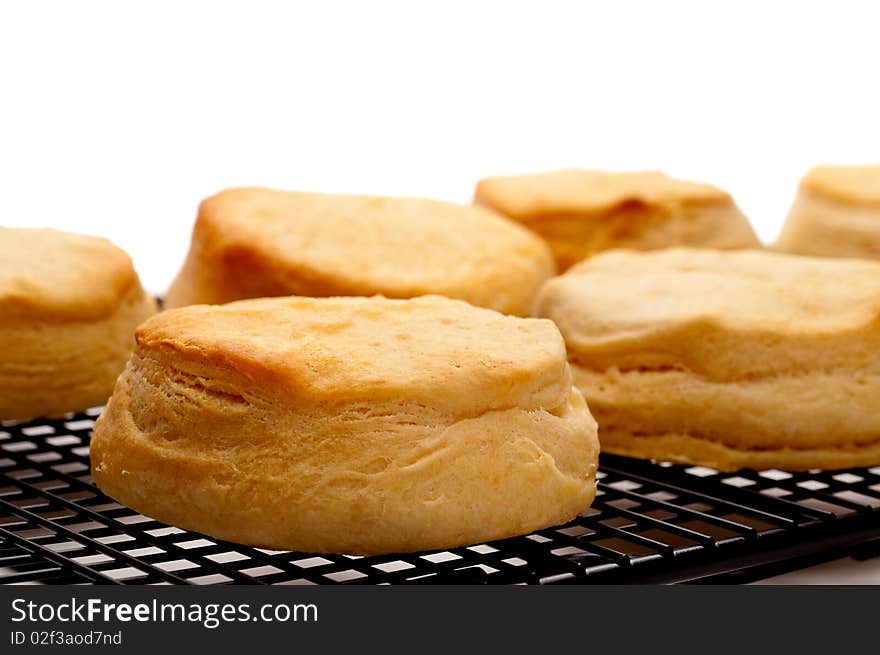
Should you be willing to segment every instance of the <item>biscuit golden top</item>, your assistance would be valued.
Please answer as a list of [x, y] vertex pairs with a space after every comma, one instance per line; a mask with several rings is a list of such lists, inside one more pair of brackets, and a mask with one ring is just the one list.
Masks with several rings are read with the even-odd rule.
[[491, 207], [518, 220], [538, 219], [542, 217], [572, 214], [600, 214], [628, 204], [641, 204], [647, 206], [659, 206], [732, 202], [730, 194], [710, 185], [671, 178], [660, 172], [611, 172], [587, 170], [564, 170], [533, 174], [488, 178], [478, 182], [474, 202]]
[[810, 170], [801, 181], [802, 188], [846, 202], [870, 204], [880, 204], [880, 164], [873, 165], [853, 165], [849, 166], [835, 165], [827, 165], [817, 166]]
[[138, 280], [129, 256], [105, 239], [62, 232], [50, 229], [12, 228], [0, 227], [0, 317], [19, 316], [49, 320], [87, 320], [105, 317], [115, 311], [124, 295]]
[[537, 313], [555, 321], [565, 337], [571, 357], [601, 366], [640, 367], [680, 366], [724, 377], [728, 374], [745, 375], [782, 368], [817, 366], [826, 355], [841, 365], [858, 368], [860, 362], [875, 357], [866, 350], [866, 335], [880, 339], [880, 262], [803, 257], [760, 251], [718, 251], [685, 248], [651, 252], [609, 251], [585, 261], [545, 285], [537, 299]]
[[204, 247], [227, 253], [228, 257], [247, 257], [254, 252], [276, 270], [298, 273], [316, 280], [334, 280], [334, 285], [353, 295], [383, 294], [399, 297], [420, 296], [430, 289], [450, 289], [473, 284], [473, 280], [500, 275], [506, 270], [534, 266], [535, 260], [545, 259], [548, 269], [552, 266], [549, 251], [541, 240], [517, 224], [486, 209], [431, 200], [279, 191], [265, 188], [227, 189], [204, 201], [200, 207], [197, 229], [209, 244]]
[[571, 383], [563, 340], [555, 325], [548, 320], [515, 318], [434, 295], [410, 300], [392, 300], [377, 296], [370, 298], [325, 298], [285, 297], [239, 301], [219, 306], [196, 305], [167, 311], [148, 319], [137, 331], [138, 356], [158, 358], [163, 366], [225, 383], [233, 392], [270, 397], [285, 404], [329, 407], [360, 402], [414, 402], [469, 417], [491, 409], [518, 407], [533, 408], [558, 407], [570, 393]]

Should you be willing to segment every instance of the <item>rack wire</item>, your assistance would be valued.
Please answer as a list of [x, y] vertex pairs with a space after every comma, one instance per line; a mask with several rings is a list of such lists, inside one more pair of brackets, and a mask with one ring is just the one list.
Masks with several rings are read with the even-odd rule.
[[275, 584], [284, 585], [342, 583], [391, 584], [414, 583], [450, 584], [653, 583], [745, 580], [762, 572], [785, 570], [856, 547], [870, 550], [880, 542], [880, 467], [798, 473], [769, 470], [724, 474], [705, 467], [687, 467], [602, 455], [598, 496], [590, 509], [569, 524], [534, 532], [530, 535], [441, 551], [370, 557], [279, 552], [242, 546], [169, 526], [132, 511], [100, 493], [90, 476], [88, 454], [90, 433], [101, 407], [55, 420], [0, 422], [0, 584]]

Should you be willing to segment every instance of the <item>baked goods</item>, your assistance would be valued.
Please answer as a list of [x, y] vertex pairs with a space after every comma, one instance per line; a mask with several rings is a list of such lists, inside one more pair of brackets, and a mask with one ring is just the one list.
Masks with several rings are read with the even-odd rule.
[[134, 343], [134, 327], [155, 310], [155, 302], [143, 292], [129, 256], [106, 240], [45, 229], [0, 228], [0, 419], [22, 419], [40, 416], [53, 416], [105, 403], [110, 394], [116, 378], [124, 367]]
[[672, 179], [659, 172], [608, 172], [585, 170], [564, 170], [537, 174], [490, 178], [479, 181], [474, 202], [496, 210], [528, 227], [546, 240], [552, 249], [559, 271], [564, 271], [577, 262], [598, 252], [614, 248], [648, 250], [684, 245], [723, 249], [754, 248], [760, 245], [751, 227], [728, 193], [706, 184]]
[[776, 249], [799, 254], [841, 257], [880, 258], [880, 164], [860, 166], [817, 166], [807, 173], [800, 183], [798, 193], [776, 245]]
[[93, 477], [100, 488], [116, 500], [167, 523], [228, 540], [275, 549], [366, 554], [451, 547], [519, 534], [567, 521], [586, 509], [594, 497], [598, 446], [596, 426], [580, 393], [573, 388], [562, 337], [551, 321], [515, 318], [445, 298], [429, 296], [411, 300], [372, 298], [276, 298], [241, 301], [219, 306], [194, 306], [161, 313], [137, 328], [137, 347], [95, 429], [91, 450]]
[[761, 251], [725, 252], [695, 249], [674, 249], [647, 253], [616, 251], [595, 256], [548, 283], [538, 296], [538, 314], [555, 320], [565, 338], [576, 385], [582, 390], [599, 425], [603, 451], [639, 457], [702, 464], [725, 470], [773, 467], [783, 469], [840, 468], [880, 463], [880, 298], [880, 262], [802, 257]]
[[201, 203], [188, 258], [166, 297], [168, 308], [197, 303], [221, 303], [247, 298], [290, 295], [313, 296], [368, 296], [379, 294], [400, 299], [429, 294], [440, 294], [512, 314], [526, 314], [540, 285], [553, 274], [552, 258], [545, 244], [525, 229], [488, 210], [423, 199], [331, 195], [254, 188], [227, 190]]

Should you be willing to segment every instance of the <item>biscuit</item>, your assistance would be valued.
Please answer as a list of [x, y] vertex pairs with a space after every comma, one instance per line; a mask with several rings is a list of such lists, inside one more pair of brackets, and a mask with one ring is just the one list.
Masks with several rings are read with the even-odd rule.
[[880, 164], [861, 166], [818, 166], [809, 171], [800, 183], [797, 195], [775, 247], [779, 250], [799, 254], [837, 257], [880, 258]]
[[790, 470], [862, 466], [880, 463], [880, 272], [880, 263], [794, 256], [763, 251], [716, 251], [696, 249], [674, 249], [649, 253], [617, 251], [595, 256], [548, 283], [538, 296], [537, 314], [554, 319], [565, 338], [576, 385], [582, 390], [599, 424], [603, 451], [631, 456], [705, 465], [724, 470], [773, 467]]
[[537, 174], [490, 178], [479, 181], [475, 194], [475, 202], [493, 209], [521, 223], [545, 239], [552, 249], [559, 271], [564, 271], [577, 262], [602, 251], [615, 248], [650, 250], [676, 246], [692, 246], [722, 249], [755, 248], [760, 245], [748, 221], [738, 208], [729, 194], [710, 185], [674, 179], [658, 172], [608, 172], [585, 170], [564, 170]]
[[106, 240], [45, 229], [0, 228], [0, 419], [23, 419], [41, 416], [57, 416], [69, 411], [81, 410], [105, 403], [134, 346], [133, 328], [155, 311], [155, 301], [144, 293], [129, 256]]
[[271, 549], [364, 554], [447, 548], [516, 535], [568, 521], [589, 507], [595, 493], [598, 446], [596, 426], [580, 393], [574, 389], [561, 335], [551, 321], [510, 317], [435, 295], [416, 299], [287, 297], [240, 301], [220, 306], [194, 306], [163, 312], [138, 328], [136, 349], [94, 431], [91, 451], [93, 479], [112, 498], [158, 520], [220, 538]]
[[382, 295], [400, 299], [436, 293], [511, 314], [526, 314], [541, 284], [553, 274], [552, 256], [542, 241], [520, 226], [488, 210], [423, 199], [350, 196], [287, 192], [256, 188], [227, 190], [201, 203], [188, 258], [166, 297], [166, 306], [175, 307], [198, 303], [217, 304], [245, 298], [294, 295], [318, 297]]

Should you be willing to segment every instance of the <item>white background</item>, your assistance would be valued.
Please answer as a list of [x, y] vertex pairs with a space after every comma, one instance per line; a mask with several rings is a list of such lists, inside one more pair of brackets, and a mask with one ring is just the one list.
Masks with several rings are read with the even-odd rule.
[[293, 189], [427, 196], [467, 202], [479, 176], [562, 167], [653, 168], [714, 183], [731, 191], [765, 240], [775, 238], [801, 173], [813, 163], [880, 161], [880, 10], [877, 3], [543, 2], [390, 3], [46, 2], [33, 1], [0, 3], [0, 224], [46, 226], [108, 236], [131, 253], [147, 287], [159, 293], [167, 287], [185, 254], [198, 200], [226, 186], [257, 184]]

